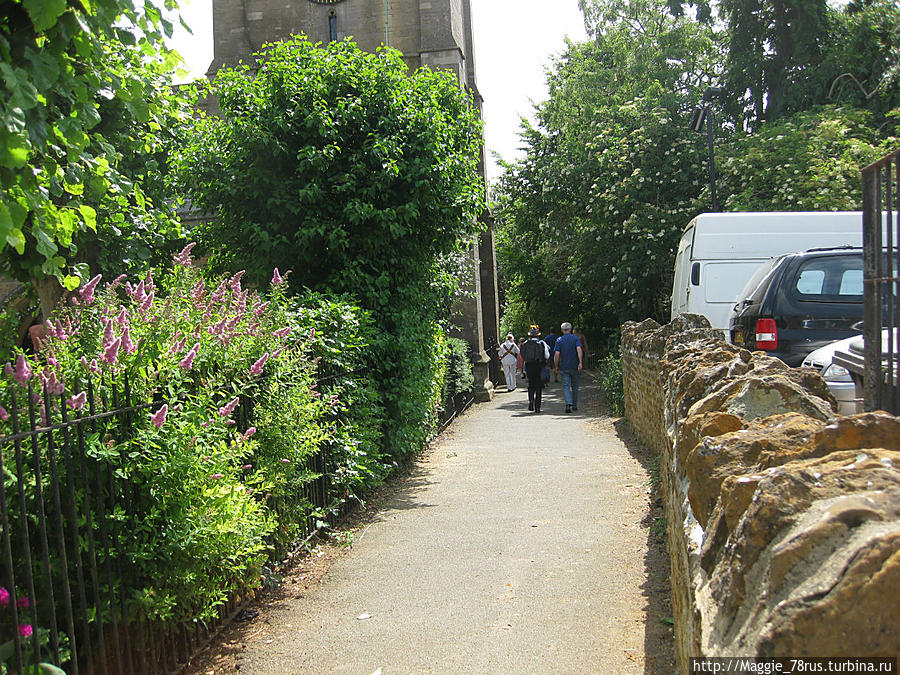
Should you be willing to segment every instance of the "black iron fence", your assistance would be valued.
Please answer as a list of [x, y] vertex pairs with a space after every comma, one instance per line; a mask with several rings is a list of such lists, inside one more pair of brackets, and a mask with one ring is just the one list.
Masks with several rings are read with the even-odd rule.
[[862, 170], [863, 200], [864, 290], [864, 376], [865, 406], [867, 410], [881, 409], [900, 415], [900, 387], [897, 382], [900, 369], [900, 348], [898, 332], [900, 325], [900, 233], [900, 149]]
[[[37, 673], [41, 662], [64, 668], [66, 673], [145, 673], [178, 672], [196, 650], [242, 609], [253, 589], [245, 589], [220, 606], [212, 618], [189, 622], [149, 620], [135, 611], [134, 596], [148, 584], [127, 552], [127, 539], [142, 523], [140, 500], [126, 474], [128, 440], [139, 426], [146, 425], [147, 411], [160, 407], [160, 400], [135, 401], [127, 377], [116, 380], [87, 379], [57, 393], [35, 388], [36, 378], [17, 391], [11, 388], [5, 405], [7, 434], [0, 442], [0, 673]], [[305, 513], [293, 548], [301, 547], [322, 525], [322, 513], [349, 510], [355, 499], [332, 480], [336, 466], [326, 447], [308, 457], [305, 469], [310, 477], [285, 511]], [[315, 380], [322, 396], [367, 376], [366, 371], [330, 371], [320, 364]], [[443, 400], [438, 423], [442, 429], [473, 402], [470, 391]], [[253, 400], [242, 396], [234, 415], [237, 431], [246, 431], [253, 420]], [[85, 407], [74, 412], [65, 402], [84, 391]], [[288, 552], [271, 542], [272, 562], [280, 561]]]
[[[71, 390], [52, 394], [45, 388], [36, 391], [31, 380], [19, 393], [11, 389], [4, 410], [12, 433], [0, 438], [0, 552], [0, 673], [38, 673], [41, 662], [64, 668], [67, 673], [147, 673], [176, 672], [205, 640], [242, 607], [240, 593], [221, 605], [212, 619], [187, 623], [150, 621], [134, 610], [134, 595], [147, 583], [126, 553], [125, 538], [142, 526], [139, 499], [124, 469], [128, 464], [124, 448], [137, 423], [137, 413], [160, 405], [158, 401], [133, 401], [129, 380], [124, 376], [119, 380], [98, 379], [75, 383]], [[331, 488], [329, 458], [323, 448], [306, 460], [310, 479], [293, 499], [309, 507], [297, 541], [304, 541], [318, 528], [322, 511], [337, 502]], [[247, 431], [253, 402], [242, 397], [234, 416], [239, 431]], [[321, 374], [318, 383], [323, 396], [343, 374]], [[83, 410], [71, 411], [65, 401], [83, 391], [87, 402]]]

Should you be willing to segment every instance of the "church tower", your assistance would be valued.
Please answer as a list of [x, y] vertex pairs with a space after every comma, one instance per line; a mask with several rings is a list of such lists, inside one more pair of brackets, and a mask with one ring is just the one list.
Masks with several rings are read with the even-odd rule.
[[[211, 76], [221, 68], [244, 62], [265, 43], [286, 38], [293, 34], [304, 33], [314, 42], [336, 41], [351, 37], [361, 49], [373, 52], [383, 44], [400, 51], [411, 71], [423, 66], [453, 71], [461, 86], [469, 90], [480, 115], [483, 102], [476, 83], [470, 0], [213, 0], [213, 25], [214, 57], [207, 74]], [[463, 285], [468, 297], [454, 309], [454, 322], [461, 327], [457, 334], [472, 346], [476, 397], [482, 400], [491, 398], [493, 386], [489, 377], [489, 358], [484, 350], [499, 343], [499, 307], [494, 239], [489, 213], [485, 210], [486, 230], [472, 246], [472, 274]], [[485, 158], [482, 150], [480, 171], [484, 179]]]

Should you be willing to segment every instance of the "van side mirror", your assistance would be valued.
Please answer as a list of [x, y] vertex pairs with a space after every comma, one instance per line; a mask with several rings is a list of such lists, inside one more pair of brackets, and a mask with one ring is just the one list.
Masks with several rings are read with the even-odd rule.
[[700, 262], [696, 262], [692, 264], [691, 273], [691, 285], [695, 286], [699, 286], [700, 282]]

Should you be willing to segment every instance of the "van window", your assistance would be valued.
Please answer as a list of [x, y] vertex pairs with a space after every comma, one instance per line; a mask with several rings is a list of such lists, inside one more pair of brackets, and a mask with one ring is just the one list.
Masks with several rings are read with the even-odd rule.
[[845, 302], [863, 302], [863, 288], [862, 255], [858, 256], [822, 257], [809, 260], [802, 264], [797, 273], [794, 287], [803, 300], [839, 300]]
[[729, 307], [735, 303], [741, 290], [758, 267], [759, 261], [738, 262], [730, 261], [726, 262], [705, 264], [703, 270], [703, 282], [704, 300], [708, 303], [729, 303]]

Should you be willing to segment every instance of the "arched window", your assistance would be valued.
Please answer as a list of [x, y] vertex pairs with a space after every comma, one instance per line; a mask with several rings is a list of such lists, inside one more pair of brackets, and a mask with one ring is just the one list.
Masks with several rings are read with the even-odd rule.
[[337, 18], [335, 10], [330, 10], [328, 19], [329, 21], [329, 36], [331, 42], [338, 41]]

